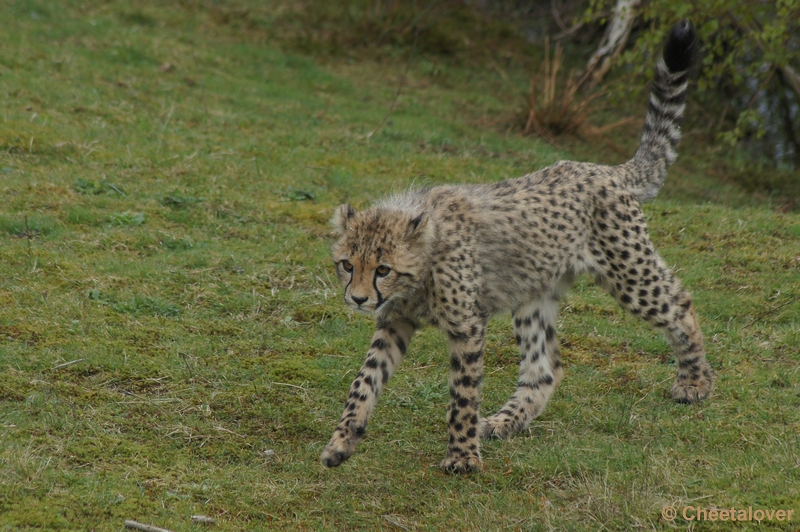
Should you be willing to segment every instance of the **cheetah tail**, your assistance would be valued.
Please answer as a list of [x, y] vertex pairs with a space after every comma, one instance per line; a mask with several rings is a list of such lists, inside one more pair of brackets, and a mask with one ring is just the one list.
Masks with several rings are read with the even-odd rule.
[[655, 78], [652, 85], [644, 129], [640, 145], [634, 157], [630, 162], [634, 166], [633, 180], [631, 187], [641, 201], [654, 198], [662, 186], [666, 176], [667, 169], [677, 158], [676, 147], [681, 137], [680, 125], [684, 113], [690, 67], [693, 62], [696, 46], [696, 34], [692, 23], [686, 19], [673, 25], [664, 47], [663, 56], [658, 62]]

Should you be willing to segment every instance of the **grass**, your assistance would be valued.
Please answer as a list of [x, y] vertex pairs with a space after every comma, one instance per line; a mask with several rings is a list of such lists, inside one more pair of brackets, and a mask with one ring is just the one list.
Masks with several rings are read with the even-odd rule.
[[[366, 142], [394, 98], [404, 64], [383, 60], [316, 59], [270, 40], [262, 27], [220, 23], [217, 4], [122, 2], [12, 0], [0, 7], [3, 19], [15, 21], [0, 36], [0, 527], [5, 530], [120, 530], [127, 518], [178, 531], [200, 529], [188, 519], [195, 514], [212, 516], [219, 530], [461, 529], [588, 530], [666, 530], [688, 526], [680, 518], [673, 524], [660, 518], [664, 504], [800, 510], [800, 214], [708, 173], [730, 164], [692, 128], [662, 196], [646, 206], [653, 240], [695, 296], [718, 385], [712, 399], [698, 406], [676, 405], [667, 396], [674, 369], [666, 343], [583, 278], [565, 301], [560, 326], [567, 377], [545, 412], [524, 435], [484, 445], [485, 472], [465, 477], [446, 476], [436, 467], [445, 452], [446, 343], [433, 328], [420, 333], [382, 398], [359, 453], [339, 469], [327, 470], [318, 461], [370, 339], [371, 322], [344, 309], [328, 257], [328, 217], [343, 200], [361, 207], [394, 189], [436, 183], [485, 182], [512, 177], [568, 157], [616, 163], [636, 144], [637, 128], [616, 130], [620, 154], [603, 143], [564, 143], [562, 147], [500, 131], [488, 123], [512, 114], [507, 83], [469, 63], [424, 56], [412, 63], [406, 87], [388, 121]], [[513, 387], [517, 360], [508, 317], [498, 317], [490, 326], [483, 411], [498, 409]], [[731, 523], [703, 522], [695, 530], [729, 530]], [[735, 525], [744, 531], [769, 526], [754, 522]], [[770, 526], [794, 531], [797, 522]]]

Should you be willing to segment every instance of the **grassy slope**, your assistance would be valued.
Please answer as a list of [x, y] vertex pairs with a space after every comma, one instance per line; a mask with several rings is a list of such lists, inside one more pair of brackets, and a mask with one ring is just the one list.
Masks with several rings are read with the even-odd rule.
[[[543, 416], [523, 436], [484, 445], [485, 473], [464, 477], [444, 476], [436, 467], [445, 449], [446, 345], [435, 330], [422, 331], [383, 397], [359, 453], [340, 469], [326, 470], [318, 461], [367, 344], [371, 323], [344, 310], [327, 256], [328, 214], [342, 200], [361, 205], [409, 183], [482, 182], [511, 177], [575, 154], [475, 124], [507, 112], [509, 99], [496, 75], [450, 66], [431, 83], [430, 68], [412, 67], [409, 85], [388, 123], [367, 144], [363, 137], [380, 121], [395, 92], [402, 66], [336, 62], [326, 66], [217, 25], [203, 12], [128, 5], [17, 1], [0, 6], [1, 18], [14, 21], [0, 37], [0, 525], [8, 529], [120, 529], [125, 518], [190, 531], [190, 514], [214, 515], [220, 530], [250, 529], [501, 528], [546, 530], [669, 529], [660, 516], [663, 504], [800, 509], [800, 304], [787, 304], [800, 294], [800, 216], [757, 205], [734, 208], [693, 196], [704, 178], [702, 155], [678, 162], [663, 197], [646, 206], [655, 243], [695, 295], [718, 381], [714, 398], [700, 406], [676, 406], [667, 397], [674, 369], [664, 340], [620, 310], [584, 278], [567, 299], [561, 322], [567, 377]], [[493, 321], [488, 342], [485, 412], [499, 407], [514, 385], [516, 357], [507, 316]], [[620, 159], [601, 147], [582, 158]], [[726, 530], [731, 524], [707, 523], [697, 529]], [[714, 185], [723, 197], [739, 197], [734, 189]]]

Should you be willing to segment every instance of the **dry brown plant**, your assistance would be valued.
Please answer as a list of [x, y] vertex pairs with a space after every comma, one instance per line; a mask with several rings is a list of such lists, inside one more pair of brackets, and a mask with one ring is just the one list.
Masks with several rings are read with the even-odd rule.
[[560, 81], [559, 74], [563, 65], [563, 48], [557, 43], [551, 57], [549, 37], [545, 41], [545, 58], [539, 72], [532, 74], [529, 91], [525, 98], [525, 106], [518, 121], [524, 135], [537, 134], [551, 142], [557, 137], [563, 135], [576, 134], [586, 127], [590, 104], [600, 93], [595, 93], [585, 96], [577, 94], [581, 80], [577, 80], [572, 76], [566, 76], [565, 81]]

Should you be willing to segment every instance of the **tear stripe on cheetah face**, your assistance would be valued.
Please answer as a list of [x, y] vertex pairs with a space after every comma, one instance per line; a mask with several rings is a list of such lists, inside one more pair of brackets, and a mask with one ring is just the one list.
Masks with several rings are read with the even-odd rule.
[[[696, 402], [709, 396], [713, 386], [712, 371], [705, 358], [702, 337], [691, 298], [652, 246], [640, 203], [656, 194], [676, 153], [689, 73], [670, 70], [676, 65], [689, 65], [695, 30], [687, 22], [675, 25], [657, 69], [641, 145], [633, 159], [622, 165], [610, 166], [562, 161], [525, 177], [484, 185], [437, 187], [398, 194], [360, 212], [348, 205], [340, 206], [331, 221], [339, 240], [332, 246], [332, 255], [348, 306], [375, 316], [377, 327], [365, 362], [352, 384], [340, 423], [321, 457], [326, 466], [337, 466], [352, 455], [364, 432], [381, 390], [396, 369], [415, 331], [424, 321], [443, 330], [449, 339], [450, 363], [447, 454], [440, 466], [450, 472], [468, 472], [481, 468], [480, 437], [509, 437], [525, 427], [542, 412], [563, 376], [556, 334], [558, 301], [577, 275], [588, 271], [623, 307], [662, 332], [672, 347], [678, 370], [671, 394], [677, 402]], [[481, 418], [479, 413], [486, 325], [491, 314], [512, 311], [515, 337], [521, 353], [520, 375], [516, 390], [498, 414]]]
[[[332, 256], [337, 274], [344, 286], [344, 301], [355, 310], [380, 316], [389, 307], [392, 300], [401, 299], [416, 290], [419, 280], [423, 277], [430, 258], [430, 244], [435, 238], [435, 225], [425, 213], [412, 215], [400, 210], [381, 210], [374, 208], [357, 214], [351, 206], [343, 205], [336, 212], [332, 220], [332, 225], [341, 238], [332, 248]], [[379, 233], [381, 238], [373, 238], [373, 232]]]

